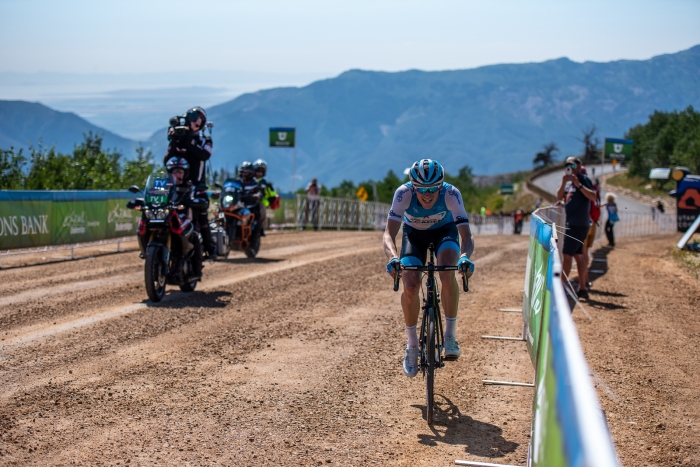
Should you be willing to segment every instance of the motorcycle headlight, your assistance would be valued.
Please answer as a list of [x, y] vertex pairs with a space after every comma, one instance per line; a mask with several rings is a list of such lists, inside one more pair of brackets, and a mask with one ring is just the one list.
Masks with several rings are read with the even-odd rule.
[[156, 218], [159, 219], [165, 219], [167, 215], [167, 213], [168, 212], [160, 210], [156, 215]]
[[222, 206], [223, 208], [227, 208], [230, 206], [234, 199], [234, 197], [230, 195], [225, 195], [222, 201]]
[[150, 220], [150, 219], [154, 219], [154, 213], [150, 210], [145, 210], [144, 213], [145, 217]]

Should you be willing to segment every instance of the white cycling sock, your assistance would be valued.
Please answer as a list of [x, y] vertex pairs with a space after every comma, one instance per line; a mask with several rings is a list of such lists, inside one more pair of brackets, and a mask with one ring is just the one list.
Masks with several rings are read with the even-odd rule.
[[451, 318], [445, 317], [446, 323], [444, 335], [446, 337], [450, 336], [455, 337], [455, 331], [457, 318]]
[[418, 345], [418, 341], [416, 329], [416, 325], [412, 326], [413, 327], [406, 326], [406, 332], [408, 340], [407, 343], [407, 347], [417, 347]]

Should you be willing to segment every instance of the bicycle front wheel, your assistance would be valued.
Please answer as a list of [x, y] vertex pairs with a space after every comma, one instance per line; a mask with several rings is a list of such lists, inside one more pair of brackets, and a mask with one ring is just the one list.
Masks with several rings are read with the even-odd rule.
[[426, 360], [426, 419], [428, 424], [432, 425], [433, 421], [434, 401], [434, 377], [436, 365], [436, 355], [438, 351], [436, 347], [436, 326], [434, 309], [432, 307], [428, 309], [427, 337], [425, 346]]

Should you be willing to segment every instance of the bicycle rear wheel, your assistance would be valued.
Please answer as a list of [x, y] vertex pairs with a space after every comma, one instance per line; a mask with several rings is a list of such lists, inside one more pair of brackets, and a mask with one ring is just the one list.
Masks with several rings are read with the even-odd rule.
[[434, 403], [434, 377], [436, 365], [436, 356], [437, 352], [436, 345], [436, 327], [434, 310], [432, 307], [428, 309], [428, 315], [427, 336], [425, 348], [426, 356], [426, 419], [428, 424], [432, 425], [433, 421]]

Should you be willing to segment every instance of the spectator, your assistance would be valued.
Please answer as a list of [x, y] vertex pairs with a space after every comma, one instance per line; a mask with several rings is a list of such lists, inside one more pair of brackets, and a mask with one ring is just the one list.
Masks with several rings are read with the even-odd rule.
[[557, 198], [564, 201], [566, 216], [566, 230], [564, 238], [563, 255], [563, 262], [562, 266], [564, 274], [561, 280], [566, 281], [571, 270], [573, 259], [577, 261], [579, 288], [577, 295], [581, 298], [588, 298], [587, 284], [588, 280], [588, 259], [583, 257], [583, 246], [591, 225], [590, 210], [591, 201], [596, 200], [596, 194], [591, 181], [587, 176], [581, 173], [581, 160], [575, 157], [566, 158], [565, 173], [557, 193]]
[[616, 196], [612, 193], [607, 193], [606, 198], [606, 202], [604, 205], [606, 208], [608, 216], [605, 226], [605, 231], [608, 242], [610, 247], [615, 247], [614, 230], [614, 224], [619, 221], [619, 216], [617, 206], [615, 202]]
[[320, 198], [320, 185], [318, 185], [316, 178], [313, 178], [306, 188], [307, 197], [303, 225], [304, 230], [305, 229], [309, 219], [311, 215], [311, 220], [314, 230], [318, 230], [318, 210]]
[[656, 207], [659, 212], [663, 214], [664, 212], [665, 214], [665, 208], [664, 204], [660, 198], [657, 198], [657, 205]]
[[523, 211], [521, 209], [517, 209], [513, 214], [514, 226], [514, 231], [513, 233], [517, 235], [521, 234], [522, 230], [524, 215]]

